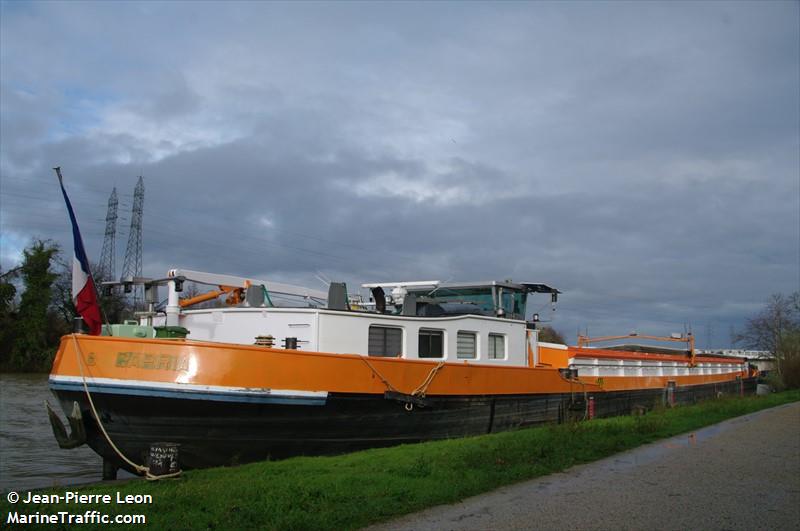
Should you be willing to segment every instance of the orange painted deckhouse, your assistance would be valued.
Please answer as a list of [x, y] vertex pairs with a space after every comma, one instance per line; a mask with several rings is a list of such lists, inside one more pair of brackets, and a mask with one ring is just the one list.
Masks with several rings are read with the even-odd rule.
[[[104, 477], [113, 477], [119, 467], [140, 471], [152, 443], [167, 442], [180, 444], [180, 465], [186, 469], [300, 455], [330, 454], [365, 448], [494, 432], [540, 423], [623, 414], [658, 403], [675, 404], [719, 395], [751, 393], [755, 386], [754, 374], [744, 359], [695, 355], [691, 335], [657, 338], [683, 343], [685, 348], [669, 349], [626, 345], [609, 348], [590, 346], [595, 340], [580, 338], [578, 347], [540, 342], [535, 321], [525, 321], [528, 296], [546, 295], [555, 305], [560, 291], [544, 284], [504, 281], [453, 283], [430, 281], [363, 284], [370, 296], [349, 296], [344, 284], [331, 283], [328, 293], [284, 284], [173, 268], [163, 280], [135, 279], [144, 284], [151, 309], [139, 321], [104, 326], [104, 336], [74, 334], [63, 337], [50, 376], [50, 386], [71, 423], [69, 434], [52, 410], [50, 416], [59, 444], [65, 448], [87, 443], [104, 458]], [[180, 299], [185, 281], [213, 287], [211, 292], [193, 298]], [[169, 291], [165, 308], [156, 307], [158, 285]], [[208, 308], [197, 307], [225, 294], [227, 306]], [[655, 339], [635, 335], [602, 339]], [[127, 282], [104, 284], [109, 289]]]

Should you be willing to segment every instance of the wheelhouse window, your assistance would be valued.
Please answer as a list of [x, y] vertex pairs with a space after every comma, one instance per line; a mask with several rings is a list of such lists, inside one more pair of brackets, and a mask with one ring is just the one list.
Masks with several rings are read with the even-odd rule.
[[460, 331], [457, 334], [457, 359], [475, 359], [477, 356], [477, 351], [476, 347], [477, 343], [477, 336], [476, 332]]
[[505, 359], [505, 336], [500, 334], [489, 334], [488, 339], [488, 359]]
[[503, 309], [507, 318], [516, 319], [524, 319], [525, 311], [525, 303], [527, 294], [524, 292], [516, 291], [512, 291], [506, 288], [500, 290], [501, 294], [500, 299], [500, 305]]
[[398, 357], [402, 355], [402, 328], [372, 325], [369, 327], [368, 348], [368, 355], [379, 357]]
[[443, 349], [444, 339], [443, 331], [439, 330], [429, 330], [421, 329], [419, 332], [418, 354], [420, 358], [442, 358], [444, 355]]

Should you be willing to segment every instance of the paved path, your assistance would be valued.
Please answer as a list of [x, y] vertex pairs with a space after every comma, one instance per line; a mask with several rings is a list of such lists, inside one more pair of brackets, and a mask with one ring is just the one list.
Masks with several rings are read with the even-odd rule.
[[507, 487], [451, 505], [437, 507], [372, 528], [376, 530], [510, 530], [514, 529], [637, 530], [675, 529], [718, 530], [800, 530], [800, 403], [793, 403], [730, 420], [695, 432], [645, 446], [563, 472]]

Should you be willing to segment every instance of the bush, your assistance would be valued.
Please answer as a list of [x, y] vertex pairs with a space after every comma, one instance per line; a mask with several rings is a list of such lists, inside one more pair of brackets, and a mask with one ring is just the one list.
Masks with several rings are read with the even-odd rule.
[[779, 371], [785, 388], [800, 388], [800, 330], [792, 330], [785, 333], [781, 338], [778, 344], [777, 354]]
[[52, 293], [52, 286], [57, 276], [51, 269], [51, 265], [58, 252], [58, 247], [51, 241], [36, 240], [23, 252], [24, 257], [21, 269], [21, 277], [25, 288], [20, 298], [19, 308], [15, 322], [14, 339], [9, 362], [12, 369], [26, 371], [39, 371], [48, 369], [56, 350], [55, 345], [50, 342], [51, 322], [49, 315]]
[[780, 392], [785, 390], [785, 385], [783, 381], [782, 375], [775, 371], [771, 371], [764, 379], [763, 382], [770, 386], [772, 391], [776, 392]]
[[793, 389], [800, 388], [800, 356], [794, 356], [796, 357], [787, 358], [780, 361], [780, 370], [781, 382], [786, 389]]

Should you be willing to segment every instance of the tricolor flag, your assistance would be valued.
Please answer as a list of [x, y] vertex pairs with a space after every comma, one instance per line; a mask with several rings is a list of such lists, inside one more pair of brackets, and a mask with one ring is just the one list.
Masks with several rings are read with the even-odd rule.
[[73, 209], [64, 187], [61, 174], [60, 167], [54, 168], [57, 174], [72, 226], [74, 249], [72, 276], [72, 295], [77, 311], [88, 327], [90, 335], [100, 335], [102, 326], [101, 314], [97, 298], [95, 285], [91, 274], [87, 257]]

